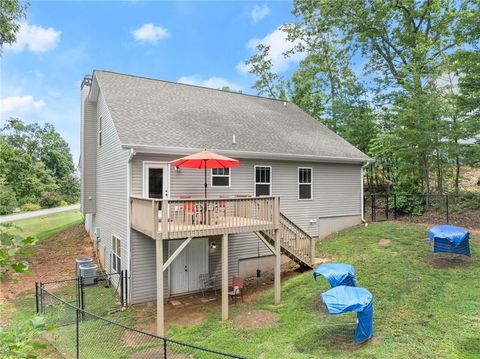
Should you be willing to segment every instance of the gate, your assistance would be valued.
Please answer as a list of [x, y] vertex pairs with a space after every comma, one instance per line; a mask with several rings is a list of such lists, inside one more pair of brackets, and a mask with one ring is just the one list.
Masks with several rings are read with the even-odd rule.
[[[36, 313], [47, 316], [55, 313], [58, 325], [66, 325], [73, 324], [76, 320], [75, 316], [67, 316], [72, 311], [64, 311], [59, 308], [53, 308], [58, 305], [62, 306], [66, 303], [83, 310], [96, 309], [95, 312], [101, 311], [105, 313], [114, 309], [124, 308], [128, 306], [128, 275], [127, 270], [123, 270], [118, 273], [100, 273], [95, 276], [88, 277], [83, 276], [62, 280], [35, 283]], [[60, 303], [56, 298], [63, 298]]]

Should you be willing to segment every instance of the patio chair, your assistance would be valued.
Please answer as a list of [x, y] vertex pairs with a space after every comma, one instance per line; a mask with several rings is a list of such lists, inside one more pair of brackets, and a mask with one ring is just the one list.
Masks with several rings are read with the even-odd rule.
[[231, 285], [232, 290], [229, 291], [228, 294], [230, 298], [235, 301], [235, 305], [237, 302], [237, 297], [241, 297], [243, 303], [243, 300], [244, 279], [240, 277], [239, 277], [233, 277], [232, 280], [232, 287]]
[[200, 274], [199, 277], [200, 288], [202, 292], [203, 297], [204, 296], [206, 291], [211, 291], [212, 289], [215, 293], [215, 297], [216, 295], [215, 280], [215, 276], [213, 276], [207, 273], [203, 273], [205, 274]]
[[[183, 201], [183, 221], [186, 222], [186, 215], [191, 216], [191, 223], [194, 224], [195, 222], [195, 217], [197, 213], [195, 201], [189, 202], [185, 201], [184, 203]], [[191, 196], [181, 196], [180, 199], [191, 199]]]

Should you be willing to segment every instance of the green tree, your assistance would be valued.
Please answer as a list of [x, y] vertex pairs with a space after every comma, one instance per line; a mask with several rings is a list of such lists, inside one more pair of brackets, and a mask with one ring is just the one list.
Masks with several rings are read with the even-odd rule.
[[[12, 162], [9, 166], [11, 171], [19, 167], [28, 165], [33, 167], [32, 176], [25, 175], [19, 180], [19, 175], [9, 172], [10, 179], [5, 173], [8, 183], [12, 184], [11, 180], [16, 180], [19, 187], [16, 191], [18, 201], [24, 203], [26, 198], [33, 197], [39, 200], [38, 192], [45, 193], [49, 197], [64, 196], [68, 202], [74, 202], [78, 200], [79, 184], [78, 178], [74, 173], [74, 165], [69, 146], [51, 124], [41, 126], [36, 123], [26, 124], [19, 119], [10, 118], [2, 129], [2, 136], [5, 142], [13, 148], [15, 155], [10, 156]], [[28, 186], [35, 195], [28, 196], [22, 188]], [[43, 173], [43, 168], [53, 179], [54, 185], [51, 185], [47, 175]], [[33, 181], [36, 177], [40, 183], [35, 190]], [[51, 194], [56, 191], [60, 192]]]
[[270, 46], [263, 44], [259, 44], [256, 48], [257, 52], [246, 61], [245, 65], [249, 67], [249, 72], [258, 78], [252, 87], [257, 90], [259, 95], [265, 95], [272, 98], [279, 99], [286, 99], [287, 97], [285, 80], [279, 75], [273, 72], [273, 65], [272, 61], [269, 57]]
[[20, 21], [26, 17], [26, 13], [29, 6], [29, 2], [22, 2], [18, 0], [2, 0], [0, 3], [0, 48], [3, 48], [4, 44], [13, 44], [16, 40], [16, 35], [19, 29], [20, 25]]

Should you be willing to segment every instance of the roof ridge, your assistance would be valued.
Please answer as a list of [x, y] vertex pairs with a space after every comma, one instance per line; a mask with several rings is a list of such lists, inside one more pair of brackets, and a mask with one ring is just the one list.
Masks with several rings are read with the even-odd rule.
[[176, 85], [187, 86], [202, 89], [220, 92], [229, 94], [233, 94], [247, 96], [257, 98], [274, 101], [281, 102], [291, 103], [290, 101], [286, 100], [272, 98], [264, 96], [248, 94], [247, 93], [232, 91], [227, 91], [220, 89], [213, 88], [197, 85], [177, 82], [169, 80], [165, 80], [151, 77], [130, 74], [114, 71], [109, 70], [93, 69], [93, 73], [97, 72], [101, 72], [132, 77], [137, 78], [144, 79], [152, 81], [157, 81]]

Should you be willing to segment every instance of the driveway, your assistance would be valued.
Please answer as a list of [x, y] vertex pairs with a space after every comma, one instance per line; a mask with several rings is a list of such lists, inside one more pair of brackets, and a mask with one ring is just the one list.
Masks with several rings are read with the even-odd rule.
[[0, 223], [13, 221], [30, 218], [38, 216], [51, 214], [66, 211], [78, 209], [80, 208], [80, 204], [72, 205], [61, 207], [52, 208], [29, 212], [20, 213], [8, 215], [0, 216]]

